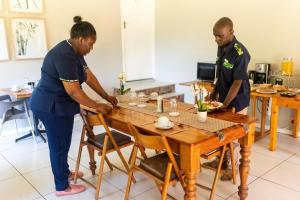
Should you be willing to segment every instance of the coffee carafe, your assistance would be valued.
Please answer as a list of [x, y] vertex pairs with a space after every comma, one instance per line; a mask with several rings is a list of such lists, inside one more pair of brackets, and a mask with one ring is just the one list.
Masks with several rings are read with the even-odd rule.
[[267, 63], [256, 63], [255, 68], [254, 83], [257, 84], [262, 84], [269, 83], [269, 76], [271, 68], [271, 64]]

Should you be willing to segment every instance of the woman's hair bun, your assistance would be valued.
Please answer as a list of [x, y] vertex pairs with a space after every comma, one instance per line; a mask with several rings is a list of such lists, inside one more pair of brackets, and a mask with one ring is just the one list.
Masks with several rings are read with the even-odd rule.
[[77, 16], [73, 17], [73, 19], [74, 23], [78, 24], [82, 22], [82, 20], [81, 16]]

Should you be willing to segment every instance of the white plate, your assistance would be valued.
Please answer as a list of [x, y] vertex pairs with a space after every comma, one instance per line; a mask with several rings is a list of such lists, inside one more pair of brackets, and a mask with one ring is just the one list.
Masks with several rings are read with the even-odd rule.
[[146, 104], [138, 104], [137, 107], [142, 108], [146, 107]]
[[130, 106], [136, 106], [138, 104], [134, 102], [132, 102], [127, 104]]
[[[212, 102], [218, 104], [218, 106], [214, 106], [210, 105], [209, 108], [209, 110], [212, 110], [217, 109], [223, 106], [223, 103], [214, 101]], [[194, 107], [197, 108], [198, 108], [197, 104], [195, 104]], [[203, 102], [206, 103], [210, 103], [208, 102]]]
[[255, 91], [262, 94], [272, 94], [277, 93], [277, 91], [273, 89], [268, 88], [264, 89], [260, 88]]
[[178, 112], [170, 112], [169, 115], [173, 117], [179, 116], [181, 114]]
[[170, 129], [174, 127], [174, 123], [172, 123], [171, 121], [170, 126], [162, 127], [157, 124], [157, 123], [156, 121], [155, 126], [156, 128], [160, 129], [164, 129], [165, 130]]

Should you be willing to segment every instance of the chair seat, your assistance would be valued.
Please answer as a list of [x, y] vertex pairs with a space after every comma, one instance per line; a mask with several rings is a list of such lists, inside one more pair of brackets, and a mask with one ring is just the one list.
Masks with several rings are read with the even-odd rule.
[[[119, 132], [114, 130], [111, 130], [111, 133], [116, 142], [118, 146], [121, 146], [129, 143], [133, 141], [131, 139], [130, 137]], [[88, 137], [88, 138], [87, 142], [97, 147], [102, 149], [104, 144], [104, 140], [106, 133], [102, 133], [91, 137]], [[107, 146], [107, 150], [113, 149], [114, 147], [110, 140], [111, 139], [108, 139]]]
[[[146, 159], [141, 161], [139, 167], [153, 175], [162, 180], [164, 180], [168, 163], [169, 162], [169, 158], [167, 154], [168, 153], [163, 153]], [[175, 172], [173, 168], [171, 173], [170, 180], [177, 178], [177, 177]], [[180, 159], [178, 155], [173, 154], [178, 165], [180, 165]]]

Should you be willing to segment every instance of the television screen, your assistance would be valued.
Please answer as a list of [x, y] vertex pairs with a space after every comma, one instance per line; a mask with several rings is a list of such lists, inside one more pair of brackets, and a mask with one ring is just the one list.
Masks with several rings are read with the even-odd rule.
[[197, 79], [199, 80], [208, 81], [212, 81], [212, 83], [215, 79], [215, 75], [216, 65], [215, 63], [208, 63], [198, 62], [197, 65]]

